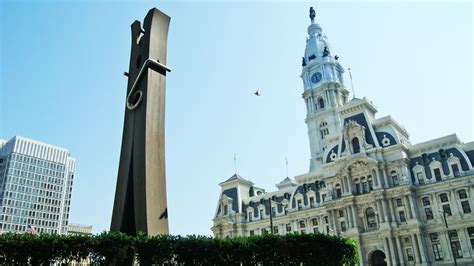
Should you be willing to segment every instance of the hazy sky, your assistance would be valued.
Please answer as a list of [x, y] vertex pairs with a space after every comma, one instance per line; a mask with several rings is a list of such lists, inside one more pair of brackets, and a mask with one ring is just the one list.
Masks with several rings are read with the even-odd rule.
[[[284, 157], [288, 157], [290, 177], [308, 172], [310, 158], [305, 117], [305, 105], [302, 99], [301, 60], [304, 51], [309, 7], [314, 5], [317, 19], [344, 67], [351, 67], [357, 97], [367, 96], [379, 109], [378, 117], [390, 115], [406, 127], [414, 144], [456, 132], [464, 142], [473, 141], [473, 5], [468, 2], [421, 2], [415, 3], [335, 2], [264, 3], [236, 2], [116, 2], [2, 1], [0, 5], [1, 50], [0, 59], [0, 138], [7, 139], [19, 135], [67, 148], [78, 161], [69, 222], [93, 225], [95, 233], [109, 228], [118, 167], [127, 80], [121, 73], [128, 70], [130, 47], [130, 24], [135, 20], [142, 20], [151, 7], [156, 6], [171, 17], [168, 45], [168, 65], [174, 70], [167, 76], [166, 115], [166, 151], [169, 222], [171, 234], [209, 234], [220, 190], [218, 183], [234, 174], [233, 154], [237, 153], [238, 173], [268, 190], [286, 176]], [[263, 96], [257, 97], [252, 94], [259, 87]]]

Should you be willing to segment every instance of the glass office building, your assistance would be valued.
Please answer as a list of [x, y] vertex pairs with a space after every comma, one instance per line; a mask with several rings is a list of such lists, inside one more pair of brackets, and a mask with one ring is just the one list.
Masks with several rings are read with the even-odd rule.
[[7, 141], [0, 140], [0, 233], [7, 232], [26, 232], [29, 225], [37, 232], [66, 234], [67, 230], [73, 181], [75, 169], [75, 159], [71, 157], [66, 149], [26, 138], [16, 136]]

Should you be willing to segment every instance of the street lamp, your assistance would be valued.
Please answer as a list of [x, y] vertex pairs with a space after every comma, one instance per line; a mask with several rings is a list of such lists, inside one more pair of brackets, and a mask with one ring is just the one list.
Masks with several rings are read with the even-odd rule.
[[455, 252], [453, 249], [451, 238], [451, 236], [449, 232], [449, 229], [446, 217], [446, 213], [443, 208], [443, 210], [438, 210], [443, 214], [443, 218], [444, 220], [445, 226], [447, 230], [449, 245], [451, 248], [451, 252], [453, 257], [454, 263], [455, 266], [457, 266], [457, 262]]
[[[275, 198], [277, 197], [273, 196], [269, 198], [268, 197], [270, 212], [270, 230], [271, 234], [274, 234], [273, 221], [273, 214], [272, 201], [277, 199]], [[263, 199], [262, 200], [263, 202]]]

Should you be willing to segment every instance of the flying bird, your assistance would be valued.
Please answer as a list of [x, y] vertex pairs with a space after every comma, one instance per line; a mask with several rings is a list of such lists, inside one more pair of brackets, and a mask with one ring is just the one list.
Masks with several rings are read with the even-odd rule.
[[257, 90], [254, 94], [257, 96], [261, 96], [260, 91], [258, 88]]

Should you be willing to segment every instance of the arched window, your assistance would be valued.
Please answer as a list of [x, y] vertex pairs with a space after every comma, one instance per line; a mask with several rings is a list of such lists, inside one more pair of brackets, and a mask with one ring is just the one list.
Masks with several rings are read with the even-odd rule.
[[341, 186], [340, 184], [336, 184], [335, 188], [336, 192], [336, 198], [340, 198], [342, 195], [342, 191]]
[[321, 96], [318, 100], [319, 108], [319, 109], [323, 109], [325, 107], [324, 100]]
[[377, 228], [377, 222], [375, 213], [374, 209], [370, 207], [371, 208], [366, 209], [365, 216], [366, 214], [366, 217], [367, 225], [369, 229], [373, 229]]
[[353, 138], [352, 140], [353, 154], [356, 154], [360, 152], [360, 146], [358, 138]]
[[362, 193], [366, 193], [369, 192], [368, 184], [365, 177], [362, 177], [361, 180], [362, 189]]
[[228, 206], [226, 203], [224, 206], [224, 215], [228, 215]]
[[392, 170], [390, 174], [394, 186], [398, 186], [399, 184], [399, 178], [397, 172], [394, 170]]
[[322, 140], [323, 138], [324, 140], [325, 136], [329, 135], [329, 131], [328, 127], [327, 122], [323, 122], [325, 121], [321, 122], [319, 126], [321, 137]]
[[359, 179], [356, 178], [354, 181], [355, 186], [356, 190], [356, 194], [361, 194], [361, 189]]
[[369, 191], [372, 191], [373, 189], [373, 182], [372, 177], [370, 174], [367, 178], [369, 189]]

